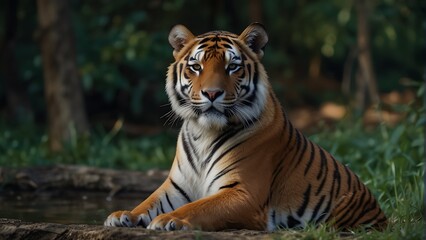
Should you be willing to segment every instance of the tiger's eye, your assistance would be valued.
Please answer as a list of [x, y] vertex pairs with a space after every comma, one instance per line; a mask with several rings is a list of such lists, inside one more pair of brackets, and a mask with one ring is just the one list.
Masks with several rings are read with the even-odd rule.
[[191, 68], [196, 71], [202, 70], [201, 69], [201, 65], [199, 64], [195, 64], [191, 65]]
[[231, 71], [236, 70], [239, 66], [236, 64], [229, 64], [227, 68], [230, 72]]

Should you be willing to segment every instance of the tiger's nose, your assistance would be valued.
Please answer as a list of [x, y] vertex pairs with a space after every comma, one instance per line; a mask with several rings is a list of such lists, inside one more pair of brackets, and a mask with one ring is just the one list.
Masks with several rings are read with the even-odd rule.
[[215, 101], [218, 97], [222, 95], [225, 92], [222, 90], [203, 90], [201, 91], [202, 95], [203, 95], [208, 98], [211, 102]]

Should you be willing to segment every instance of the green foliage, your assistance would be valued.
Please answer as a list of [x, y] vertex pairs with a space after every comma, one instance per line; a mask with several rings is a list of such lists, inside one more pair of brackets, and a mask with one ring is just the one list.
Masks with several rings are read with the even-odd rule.
[[101, 130], [89, 137], [74, 138], [66, 144], [63, 152], [55, 154], [50, 154], [48, 148], [48, 139], [46, 135], [33, 126], [23, 126], [19, 128], [0, 132], [0, 166], [13, 167], [19, 167], [38, 166], [58, 164], [68, 164], [85, 165], [97, 167], [121, 169], [144, 170], [152, 168], [157, 168], [168, 169], [174, 157], [176, 135], [172, 133], [135, 138], [129, 138], [120, 133], [116, 134], [112, 132], [103, 134]]
[[[109, 2], [99, 0], [87, 1], [72, 1], [73, 24], [77, 49], [78, 66], [84, 89], [89, 117], [101, 111], [114, 111], [115, 116], [123, 116], [152, 123], [162, 114], [158, 112], [158, 107], [168, 101], [164, 92], [164, 82], [167, 66], [173, 61], [172, 52], [167, 40], [168, 32], [174, 24], [184, 23], [196, 34], [213, 29], [223, 29], [240, 33], [251, 21], [247, 1], [211, 1], [203, 2], [192, 0], [140, 1], [128, 0]], [[312, 59], [321, 57], [321, 74], [330, 79], [341, 80], [344, 64], [351, 48], [356, 43], [356, 15], [354, 9], [354, 1], [325, 0], [313, 1], [261, 1], [262, 21], [267, 28], [270, 38], [266, 51], [264, 63], [274, 82], [281, 82], [288, 79], [305, 79]], [[420, 80], [422, 76], [425, 50], [424, 44], [425, 38], [422, 26], [423, 18], [424, 1], [405, 1], [387, 0], [369, 2], [372, 9], [371, 22], [371, 47], [380, 90], [385, 91], [400, 89], [400, 79]], [[19, 79], [25, 88], [37, 116], [44, 115], [43, 79], [41, 58], [37, 42], [41, 33], [37, 29], [37, 12], [33, 10], [37, 7], [34, 1], [20, 1], [18, 7], [18, 16], [16, 44], [16, 54]], [[4, 103], [5, 88], [0, 87], [0, 109]], [[4, 28], [0, 28], [0, 42], [5, 36]], [[0, 9], [7, 10], [5, 2], [0, 2]], [[5, 18], [0, 18], [0, 26], [4, 26]], [[0, 71], [0, 84], [5, 77]], [[157, 114], [151, 120], [146, 116]], [[293, 92], [295, 86], [290, 86]], [[307, 91], [302, 89], [297, 92]]]

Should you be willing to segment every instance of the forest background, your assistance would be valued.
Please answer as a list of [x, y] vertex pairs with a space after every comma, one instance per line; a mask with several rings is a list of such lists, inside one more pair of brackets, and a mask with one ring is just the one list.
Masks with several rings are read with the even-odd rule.
[[[276, 92], [288, 111], [302, 109], [319, 109], [330, 101], [338, 105], [329, 106], [331, 118], [338, 119], [354, 112], [362, 114], [373, 104], [386, 108], [389, 104], [406, 104], [414, 99], [414, 93], [421, 83], [425, 66], [425, 25], [424, 18], [425, 4], [421, 1], [347, 1], [329, 0], [307, 1], [226, 1], [154, 0], [142, 1], [126, 0], [118, 2], [105, 0], [85, 1], [76, 0], [53, 4], [50, 0], [30, 1], [7, 0], [0, 3], [4, 14], [0, 21], [0, 47], [2, 55], [0, 78], [0, 113], [3, 127], [12, 127], [29, 123], [39, 126], [50, 126], [50, 148], [54, 151], [62, 149], [62, 140], [68, 141], [74, 130], [78, 133], [87, 132], [99, 126], [110, 128], [121, 119], [130, 134], [139, 135], [154, 132], [163, 127], [166, 119], [160, 118], [170, 110], [164, 89], [166, 68], [173, 60], [167, 37], [172, 26], [179, 23], [188, 26], [196, 35], [217, 28], [239, 33], [251, 22], [262, 22], [266, 27], [270, 38], [263, 61]], [[302, 128], [311, 126], [319, 113], [308, 111], [295, 117], [296, 121], [303, 122], [303, 118], [307, 119], [305, 124], [298, 124]], [[389, 114], [384, 117], [396, 121], [402, 119]]]
[[[239, 33], [252, 22], [262, 22], [270, 36], [263, 61], [274, 89], [293, 122], [314, 141], [318, 143], [357, 173], [378, 199], [390, 220], [390, 226], [386, 233], [362, 235], [374, 239], [422, 239], [424, 235], [424, 125], [426, 121], [424, 102], [424, 83], [426, 47], [426, 0], [318, 0], [314, 1], [272, 0], [197, 1], [193, 0], [90, 0], [39, 0], [35, 1], [5, 0], [0, 3], [0, 167], [23, 167], [62, 164], [85, 165], [107, 168], [141, 170], [155, 168], [168, 169], [173, 158], [179, 122], [167, 122], [165, 115], [171, 110], [164, 89], [167, 66], [173, 61], [172, 50], [167, 40], [170, 29], [176, 24], [185, 24], [195, 35], [217, 29]], [[310, 233], [317, 234], [326, 234], [314, 228]], [[5, 183], [0, 177], [0, 194]], [[99, 219], [105, 218], [106, 210]]]

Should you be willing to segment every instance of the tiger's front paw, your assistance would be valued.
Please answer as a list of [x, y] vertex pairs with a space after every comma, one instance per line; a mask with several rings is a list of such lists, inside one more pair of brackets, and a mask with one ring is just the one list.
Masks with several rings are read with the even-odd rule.
[[174, 231], [175, 230], [191, 230], [194, 228], [193, 227], [188, 221], [175, 217], [170, 214], [162, 214], [158, 216], [147, 226], [147, 229], [158, 230]]
[[145, 214], [137, 215], [133, 214], [129, 211], [118, 211], [111, 213], [105, 221], [103, 226], [124, 227], [130, 227], [141, 226], [146, 227], [149, 223], [149, 217]]

